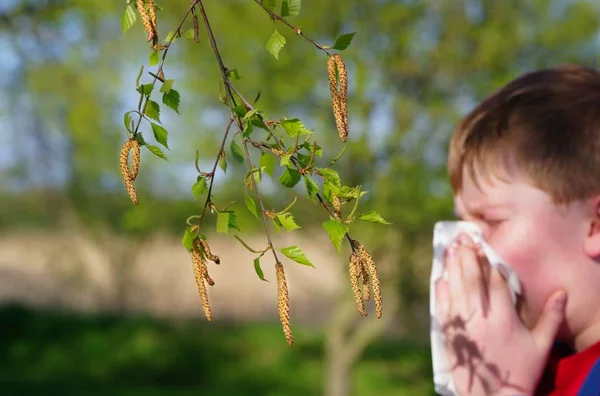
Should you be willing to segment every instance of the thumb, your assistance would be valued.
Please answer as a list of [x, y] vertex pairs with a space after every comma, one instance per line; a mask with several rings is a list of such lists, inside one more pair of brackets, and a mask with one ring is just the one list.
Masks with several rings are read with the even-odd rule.
[[565, 314], [565, 308], [567, 301], [567, 292], [560, 290], [552, 294], [552, 295], [547, 301], [542, 314], [532, 332], [533, 336], [537, 343], [539, 348], [545, 351], [549, 350], [561, 325], [564, 320]]

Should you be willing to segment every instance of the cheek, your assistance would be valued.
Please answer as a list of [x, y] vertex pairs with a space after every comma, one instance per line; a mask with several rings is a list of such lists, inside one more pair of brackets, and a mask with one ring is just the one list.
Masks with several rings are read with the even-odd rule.
[[555, 268], [557, 261], [553, 252], [556, 246], [552, 238], [548, 235], [540, 235], [538, 227], [533, 227], [528, 224], [507, 224], [505, 228], [500, 228], [491, 235], [490, 244], [517, 273], [521, 281], [528, 306], [534, 316], [541, 310], [549, 294], [558, 286], [557, 281], [561, 278], [556, 276]]

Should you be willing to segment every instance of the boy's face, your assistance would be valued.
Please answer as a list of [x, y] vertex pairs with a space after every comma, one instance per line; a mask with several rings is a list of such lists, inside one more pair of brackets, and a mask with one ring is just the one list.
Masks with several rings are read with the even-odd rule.
[[[455, 196], [456, 208], [459, 216], [465, 220], [474, 222], [480, 226], [486, 240], [517, 273], [522, 283], [524, 302], [520, 314], [525, 324], [530, 328], [536, 323], [548, 297], [560, 287], [569, 293], [581, 280], [580, 266], [576, 263], [589, 259], [583, 249], [583, 244], [589, 232], [589, 211], [584, 203], [573, 203], [568, 206], [554, 204], [548, 194], [530, 185], [516, 172], [511, 172], [508, 183], [494, 178], [489, 182], [477, 175], [478, 187], [468, 171], [463, 170], [463, 189]], [[583, 312], [570, 312], [575, 316], [580, 316]], [[567, 309], [567, 321], [569, 325], [569, 309]], [[577, 304], [570, 305], [576, 310]]]

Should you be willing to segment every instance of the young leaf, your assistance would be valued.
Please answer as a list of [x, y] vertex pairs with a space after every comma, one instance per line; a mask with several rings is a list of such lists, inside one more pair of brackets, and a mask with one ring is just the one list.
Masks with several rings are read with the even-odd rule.
[[344, 236], [348, 230], [347, 231], [347, 227], [338, 220], [334, 219], [325, 221], [322, 225], [324, 229], [328, 232], [330, 239], [335, 247], [339, 253], [341, 250], [341, 246]]
[[273, 177], [276, 165], [276, 160], [274, 156], [267, 153], [262, 153], [259, 160], [259, 167], [264, 168], [266, 173]]
[[199, 196], [203, 194], [206, 189], [206, 180], [203, 176], [199, 176], [197, 181], [192, 187], [192, 191], [194, 198], [194, 199], [198, 199]]
[[305, 142], [301, 145], [310, 152], [315, 152], [315, 155], [319, 157], [322, 157], [323, 155], [323, 149], [318, 145], [316, 145], [316, 150], [314, 144], [312, 144], [308, 142]]
[[194, 241], [196, 237], [195, 232], [191, 231], [189, 227], [185, 229], [185, 231], [184, 235], [182, 239], [182, 244], [188, 251], [192, 251], [193, 249], [193, 241]]
[[183, 35], [185, 38], [192, 39], [194, 38], [194, 30], [195, 29], [191, 28], [187, 30]]
[[237, 69], [232, 69], [227, 71], [227, 77], [230, 79], [236, 80], [240, 80], [241, 78]]
[[129, 111], [124, 114], [124, 123], [127, 130], [133, 132], [130, 130], [131, 118], [131, 112]]
[[122, 19], [122, 31], [123, 35], [130, 29], [137, 19], [137, 15], [135, 10], [134, 9], [131, 5], [127, 5], [124, 12]]
[[154, 66], [158, 64], [159, 62], [159, 56], [158, 51], [152, 51], [149, 56], [149, 66]]
[[233, 112], [240, 117], [244, 118], [247, 112], [244, 106], [243, 105], [239, 105], [233, 108]]
[[139, 85], [136, 89], [140, 94], [149, 95], [152, 93], [154, 87], [153, 84], [142, 84], [144, 85]]
[[272, 11], [277, 7], [277, 4], [278, 0], [262, 0], [262, 2], [265, 6], [267, 8]]
[[266, 47], [269, 52], [277, 59], [279, 55], [280, 50], [285, 46], [286, 42], [285, 37], [280, 34], [276, 28], [273, 33], [267, 42]]
[[231, 229], [235, 229], [239, 231], [241, 231], [240, 230], [237, 225], [237, 216], [235, 211], [225, 211], [219, 213], [225, 213], [223, 212], [229, 213], [228, 222], [228, 228]]
[[314, 182], [310, 176], [304, 176], [304, 179], [307, 192], [310, 198], [314, 201], [316, 201], [316, 196], [319, 190], [319, 189], [318, 185]]
[[249, 111], [243, 116], [243, 120], [245, 121], [249, 119], [258, 113], [258, 111], [257, 109], [253, 109]]
[[179, 114], [180, 95], [179, 92], [174, 89], [170, 89], [169, 91], [163, 94], [162, 99], [162, 100], [165, 105], [173, 110]]
[[135, 140], [139, 142], [139, 144], [143, 146], [143, 145], [147, 145], [147, 144], [144, 139], [141, 133], [138, 132], [135, 138]]
[[298, 15], [299, 15], [301, 8], [301, 0], [284, 0], [282, 1], [281, 12], [281, 16], [285, 17], [286, 16], [294, 17]]
[[335, 170], [327, 168], [318, 168], [317, 170], [319, 174], [320, 174], [328, 181], [333, 185], [336, 187], [340, 188], [341, 184], [341, 180], [339, 174]]
[[295, 186], [299, 181], [301, 177], [300, 172], [295, 169], [289, 168], [288, 166], [284, 172], [278, 179], [281, 184], [286, 187], [291, 188]]
[[377, 212], [373, 211], [369, 211], [359, 216], [358, 219], [361, 220], [368, 222], [372, 222], [382, 224], [388, 225], [391, 224], [382, 218]]
[[171, 90], [174, 83], [174, 79], [168, 79], [166, 80], [165, 80], [160, 89], [160, 92], [163, 93], [167, 93]]
[[290, 160], [292, 156], [293, 155], [288, 153], [281, 157], [280, 164], [280, 166], [286, 166], [290, 165]]
[[277, 219], [278, 219], [282, 227], [283, 227], [288, 231], [292, 231], [292, 230], [301, 228], [295, 221], [291, 213], [285, 213], [281, 215], [277, 215]]
[[295, 137], [299, 135], [309, 135], [313, 133], [307, 129], [302, 122], [298, 119], [283, 119], [279, 121], [281, 125], [290, 137]]
[[314, 268], [314, 265], [309, 261], [300, 247], [296, 246], [291, 246], [285, 248], [279, 249], [283, 254], [294, 261], [304, 265], [306, 265]]
[[167, 157], [165, 155], [159, 147], [154, 145], [146, 144], [145, 146], [154, 154], [159, 157], [163, 159], [168, 161]]
[[242, 135], [245, 139], [246, 138], [250, 137], [253, 131], [253, 127], [251, 122], [247, 122], [245, 125], [244, 130]]
[[228, 234], [229, 230], [230, 212], [228, 211], [222, 211], [224, 212], [219, 212], [217, 218], [217, 232], [220, 233]]
[[278, 234], [280, 231], [280, 229], [282, 226], [280, 222], [277, 217], [272, 218], [274, 225], [277, 232]]
[[246, 192], [245, 195], [245, 204], [248, 210], [258, 219], [259, 219], [259, 217], [257, 211], [256, 205], [254, 201]]
[[160, 107], [158, 103], [154, 101], [150, 100], [148, 100], [148, 101], [145, 108], [144, 113], [147, 117], [157, 121], [160, 122]]
[[340, 50], [341, 51], [346, 49], [351, 43], [356, 32], [345, 34], [339, 36], [336, 40], [332, 48], [336, 50]]
[[232, 139], [230, 148], [234, 159], [241, 163], [244, 163], [245, 159], [244, 153], [241, 148], [238, 144], [235, 139]]
[[152, 128], [156, 141], [168, 149], [168, 133], [166, 129], [161, 126], [154, 123], [151, 123]]
[[219, 161], [219, 165], [220, 167], [223, 171], [225, 174], [227, 171], [227, 162], [224, 151], [220, 156]]
[[256, 273], [261, 280], [266, 281], [267, 281], [264, 276], [264, 274], [260, 266], [260, 257], [262, 257], [262, 253], [261, 256], [258, 257], [254, 259], [254, 268]]

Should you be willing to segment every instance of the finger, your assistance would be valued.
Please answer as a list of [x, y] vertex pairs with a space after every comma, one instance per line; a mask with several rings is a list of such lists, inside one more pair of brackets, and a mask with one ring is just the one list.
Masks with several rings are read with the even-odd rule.
[[465, 312], [466, 306], [466, 297], [463, 278], [463, 271], [458, 254], [458, 245], [452, 245], [447, 252], [445, 265], [448, 276], [449, 291], [452, 309], [454, 312]]
[[505, 278], [503, 277], [498, 268], [490, 266], [489, 296], [492, 306], [506, 306], [512, 309], [513, 303], [510, 290]]
[[471, 242], [466, 242], [467, 246], [463, 245], [459, 250], [460, 261], [462, 264], [465, 289], [467, 298], [469, 299], [469, 306], [471, 309], [478, 308], [483, 316], [487, 316], [489, 305], [489, 289], [488, 285], [485, 281], [485, 277], [483, 268], [490, 266], [486, 259], [478, 257], [475, 249], [475, 245]]
[[532, 331], [534, 339], [535, 339], [540, 349], [546, 352], [549, 350], [553, 343], [560, 327], [564, 320], [565, 316], [565, 309], [568, 297], [566, 291], [560, 290], [551, 295], [546, 303], [543, 311], [538, 321]]
[[442, 279], [438, 279], [434, 285], [435, 291], [436, 307], [436, 311], [435, 313], [438, 319], [441, 323], [448, 315], [450, 307], [450, 300], [449, 287], [448, 283]]

